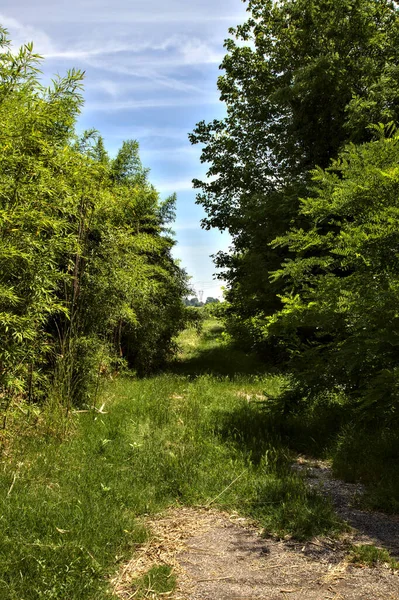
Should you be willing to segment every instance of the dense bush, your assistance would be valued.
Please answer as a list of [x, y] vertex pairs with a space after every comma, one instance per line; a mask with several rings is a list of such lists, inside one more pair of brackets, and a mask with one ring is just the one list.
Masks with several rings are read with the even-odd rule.
[[[298, 389], [282, 407], [282, 432], [290, 436], [293, 447], [318, 452], [337, 443], [336, 464], [344, 457], [363, 448], [374, 455], [374, 465], [391, 464], [388, 448], [396, 446], [389, 434], [399, 426], [399, 371], [397, 361], [399, 338], [398, 303], [399, 281], [398, 240], [399, 140], [394, 128], [399, 122], [399, 4], [388, 0], [247, 0], [248, 20], [230, 31], [218, 86], [227, 110], [224, 119], [198, 123], [190, 138], [192, 143], [202, 145], [201, 161], [209, 165], [207, 180], [194, 182], [199, 191], [197, 199], [207, 213], [202, 225], [229, 231], [233, 239], [230, 250], [215, 257], [227, 283], [224, 317], [228, 331], [243, 349], [258, 351], [265, 363], [284, 368], [294, 374]], [[356, 445], [357, 431], [363, 441], [374, 427], [376, 444]], [[398, 501], [398, 475], [388, 494]], [[352, 471], [364, 480], [365, 463]], [[378, 482], [378, 467], [371, 468]], [[379, 478], [385, 486], [390, 476]], [[306, 436], [315, 440], [308, 445]]]
[[392, 138], [371, 142], [362, 146], [349, 146], [332, 165], [330, 169], [314, 171], [314, 179], [317, 187], [313, 196], [302, 201], [301, 212], [308, 222], [307, 227], [294, 229], [285, 236], [275, 241], [276, 245], [287, 245], [294, 258], [286, 261], [274, 277], [284, 280], [291, 292], [282, 298], [284, 309], [269, 318], [266, 334], [275, 336], [290, 351], [290, 366], [306, 388], [317, 391], [334, 388], [344, 391], [348, 399], [355, 404], [362, 419], [370, 419], [375, 423], [398, 423], [399, 376], [397, 362], [397, 350], [399, 342], [399, 323], [397, 311], [397, 302], [399, 286], [399, 266], [397, 249], [399, 242], [399, 210], [398, 201], [399, 179], [399, 135]]
[[182, 296], [187, 293], [186, 275], [171, 258], [174, 243], [167, 225], [174, 215], [174, 195], [162, 203], [140, 161], [137, 141], [125, 142], [114, 160], [107, 155], [101, 137], [93, 130], [78, 138], [75, 133], [75, 122], [82, 106], [82, 73], [70, 70], [64, 78], [57, 78], [50, 88], [43, 88], [39, 79], [40, 57], [33, 53], [32, 45], [26, 45], [16, 54], [12, 53], [6, 30], [0, 30], [0, 118], [1, 126], [0, 173], [0, 398], [4, 412], [14, 397], [36, 400], [51, 396], [65, 403], [89, 401], [98, 373], [108, 369], [113, 361], [122, 359], [139, 371], [148, 370], [160, 364], [174, 347], [172, 339], [184, 322], [185, 317]]
[[209, 165], [208, 179], [194, 182], [199, 189], [198, 201], [206, 211], [204, 226], [228, 230], [232, 238], [231, 251], [218, 253], [216, 260], [227, 283], [226, 298], [230, 305], [226, 313], [228, 330], [246, 349], [255, 348], [270, 356], [270, 347], [266, 344], [262, 331], [266, 318], [281, 308], [280, 295], [285, 293], [284, 280], [270, 279], [270, 273], [278, 269], [283, 261], [292, 256], [287, 247], [272, 244], [274, 239], [287, 233], [293, 223], [300, 228], [306, 219], [300, 208], [300, 199], [312, 193], [311, 172], [316, 167], [326, 168], [350, 140], [357, 144], [372, 140], [373, 132], [367, 127], [372, 123], [399, 122], [399, 10], [397, 4], [388, 0], [247, 0], [248, 17], [245, 23], [230, 29], [230, 36], [225, 42], [226, 54], [222, 62], [223, 72], [218, 81], [220, 96], [226, 107], [226, 118], [205, 123], [199, 122], [190, 138], [193, 144], [202, 144], [202, 161]]

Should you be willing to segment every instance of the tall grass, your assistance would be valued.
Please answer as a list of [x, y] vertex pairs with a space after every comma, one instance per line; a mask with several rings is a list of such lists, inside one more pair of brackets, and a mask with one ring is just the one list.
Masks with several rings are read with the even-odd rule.
[[368, 487], [362, 503], [368, 508], [382, 510], [389, 513], [399, 513], [399, 432], [397, 427], [377, 427], [373, 424], [366, 423], [356, 427], [350, 422], [340, 431], [333, 454], [333, 468], [336, 475], [347, 481], [360, 481]]
[[[288, 386], [285, 377], [260, 373], [259, 364], [248, 356], [236, 354], [235, 371], [241, 363], [245, 371], [225, 374], [228, 343], [215, 324], [207, 323], [201, 337], [190, 331], [183, 336], [184, 351], [169, 373], [141, 380], [126, 377], [109, 384], [104, 394], [104, 415], [96, 412], [74, 414], [75, 430], [63, 441], [50, 436], [31, 435], [14, 442], [13, 452], [5, 459], [0, 475], [1, 536], [0, 543], [0, 598], [6, 600], [59, 599], [106, 599], [111, 593], [109, 578], [117, 569], [120, 561], [133, 554], [136, 546], [142, 543], [146, 535], [140, 520], [141, 515], [157, 512], [170, 505], [216, 505], [258, 518], [268, 532], [305, 538], [319, 533], [337, 531], [341, 527], [331, 507], [314, 492], [309, 491], [290, 466], [290, 453], [273, 432], [263, 407], [265, 398], [280, 394]], [[203, 368], [199, 368], [202, 352], [205, 356]], [[195, 363], [195, 371], [187, 371]]]

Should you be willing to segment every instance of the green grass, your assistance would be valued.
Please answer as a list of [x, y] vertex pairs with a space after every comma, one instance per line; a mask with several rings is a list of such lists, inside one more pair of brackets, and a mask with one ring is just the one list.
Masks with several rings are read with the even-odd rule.
[[373, 545], [357, 545], [353, 546], [349, 554], [349, 561], [357, 565], [373, 567], [381, 565], [386, 565], [393, 570], [399, 570], [399, 564], [395, 559], [390, 556], [389, 552], [385, 549], [379, 548]]
[[226, 377], [235, 379], [239, 376], [248, 375], [263, 375], [267, 373], [267, 369], [262, 361], [253, 354], [245, 353], [234, 347], [231, 342], [222, 325], [213, 319], [204, 320], [202, 331], [200, 337], [194, 329], [188, 329], [180, 335], [180, 344], [183, 351], [179, 359], [171, 363], [170, 368], [173, 372], [191, 377], [196, 377], [203, 374], [210, 374], [216, 377]]
[[136, 599], [153, 598], [157, 595], [162, 596], [168, 595], [176, 588], [176, 578], [172, 571], [172, 568], [166, 565], [155, 565], [145, 574], [132, 582], [132, 590]]
[[13, 452], [4, 460], [0, 475], [0, 596], [1, 600], [72, 599], [100, 600], [112, 597], [109, 580], [123, 560], [133, 555], [136, 547], [147, 538], [139, 517], [157, 512], [171, 505], [215, 505], [256, 518], [268, 533], [289, 534], [301, 539], [324, 533], [335, 533], [342, 528], [330, 505], [316, 493], [307, 489], [302, 479], [291, 470], [291, 453], [275, 431], [267, 407], [268, 400], [285, 392], [290, 382], [283, 376], [266, 374], [256, 359], [232, 349], [218, 324], [208, 320], [201, 336], [190, 330], [181, 337], [182, 353], [169, 372], [142, 380], [127, 376], [110, 383], [104, 393], [105, 414], [84, 413], [75, 415], [73, 433], [64, 440], [52, 436], [32, 435], [14, 441]]
[[399, 456], [399, 433], [397, 427], [379, 427], [374, 423], [355, 426], [351, 424], [341, 429], [333, 454], [333, 468], [336, 476], [347, 481], [360, 481], [368, 487], [366, 493], [362, 500], [362, 504], [369, 509], [376, 509], [395, 514], [399, 513], [399, 474], [398, 470]]

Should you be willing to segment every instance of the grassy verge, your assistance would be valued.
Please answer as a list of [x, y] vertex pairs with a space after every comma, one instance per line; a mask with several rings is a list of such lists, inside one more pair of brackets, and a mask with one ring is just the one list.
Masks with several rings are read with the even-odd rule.
[[346, 481], [361, 481], [368, 487], [362, 502], [366, 508], [371, 509], [382, 510], [388, 513], [399, 513], [399, 431], [393, 427], [380, 427], [373, 422], [355, 427], [351, 423], [342, 429], [333, 452], [333, 466], [335, 474]]
[[272, 431], [280, 437], [281, 443], [295, 452], [316, 458], [330, 459], [334, 476], [348, 482], [362, 482], [366, 487], [366, 492], [361, 500], [363, 506], [368, 509], [375, 509], [394, 514], [399, 512], [399, 431], [393, 422], [389, 425], [376, 419], [372, 421], [360, 418], [357, 408], [350, 405], [344, 393], [333, 392], [321, 394], [317, 397], [308, 398], [301, 395], [294, 386], [281, 393], [270, 397], [264, 405], [264, 417], [267, 431]]
[[[291, 471], [291, 454], [274, 431], [264, 407], [268, 397], [276, 397], [288, 387], [284, 377], [264, 373], [259, 363], [251, 357], [230, 349], [220, 326], [208, 321], [201, 338], [193, 331], [185, 332], [181, 340], [184, 351], [168, 373], [142, 380], [123, 378], [109, 385], [104, 396], [106, 414], [88, 413], [76, 414], [74, 431], [67, 440], [34, 435], [14, 441], [14, 452], [4, 461], [0, 475], [0, 599], [5, 600], [61, 599], [104, 599], [112, 596], [108, 578], [145, 538], [139, 517], [176, 504], [210, 504], [240, 511], [259, 520], [268, 532], [293, 535], [301, 539], [325, 532], [335, 533], [341, 526], [331, 507], [314, 492], [308, 490], [300, 477]], [[142, 581], [143, 589], [150, 582]]]

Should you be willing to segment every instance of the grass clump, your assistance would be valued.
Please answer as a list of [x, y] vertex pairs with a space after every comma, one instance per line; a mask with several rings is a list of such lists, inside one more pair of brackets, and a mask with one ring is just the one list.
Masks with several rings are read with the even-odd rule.
[[379, 548], [373, 545], [357, 545], [353, 546], [349, 554], [349, 561], [357, 565], [364, 566], [375, 567], [381, 565], [386, 565], [393, 570], [399, 570], [399, 562], [392, 558], [386, 549]]
[[65, 442], [47, 438], [32, 439], [24, 445], [24, 452], [17, 463], [7, 463], [0, 476], [0, 511], [2, 526], [0, 545], [0, 597], [5, 600], [80, 598], [101, 598], [108, 588], [106, 578], [121, 556], [134, 551], [134, 547], [145, 540], [145, 531], [134, 519], [136, 507], [134, 498], [125, 493], [134, 483], [133, 473], [126, 472], [120, 464], [115, 469], [98, 449], [103, 439], [102, 425], [86, 414], [81, 420], [79, 432], [71, 439]]
[[173, 592], [176, 586], [176, 578], [171, 567], [167, 565], [156, 565], [149, 569], [144, 575], [132, 582], [132, 588], [134, 592], [134, 598], [140, 599], [149, 598], [153, 599], [163, 595], [168, 595]]
[[231, 343], [231, 339], [221, 324], [214, 319], [209, 318], [204, 320], [200, 336], [193, 328], [184, 331], [179, 337], [180, 346], [182, 350], [179, 358], [171, 364], [171, 370], [176, 373], [194, 377], [205, 374], [210, 374], [216, 377], [222, 377], [235, 378], [237, 374], [244, 376], [265, 375], [268, 369], [261, 360], [252, 353], [241, 351]]
[[376, 420], [371, 421], [364, 419], [359, 423], [357, 405], [348, 406], [348, 398], [342, 390], [306, 396], [293, 379], [287, 379], [274, 394], [270, 393], [263, 403], [263, 432], [278, 438], [283, 446], [310, 457], [330, 459], [334, 475], [338, 478], [348, 482], [362, 482], [367, 488], [362, 500], [362, 504], [369, 509], [375, 509], [394, 514], [399, 512], [399, 437], [397, 423], [393, 421], [389, 424]]

